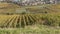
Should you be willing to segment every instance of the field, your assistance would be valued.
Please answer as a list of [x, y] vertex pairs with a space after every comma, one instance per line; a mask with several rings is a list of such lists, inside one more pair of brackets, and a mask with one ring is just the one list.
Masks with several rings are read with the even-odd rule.
[[48, 4], [36, 6], [19, 6], [15, 4], [9, 3], [0, 3], [0, 34], [60, 34], [60, 4]]

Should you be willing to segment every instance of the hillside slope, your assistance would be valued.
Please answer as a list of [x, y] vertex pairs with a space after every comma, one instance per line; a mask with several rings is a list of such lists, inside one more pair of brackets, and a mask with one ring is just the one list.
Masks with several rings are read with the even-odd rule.
[[28, 13], [26, 12], [31, 13], [58, 13], [56, 12], [60, 13], [60, 4], [47, 4], [36, 6], [20, 6], [16, 4], [8, 3], [0, 3], [0, 13], [20, 13], [24, 12]]
[[0, 3], [0, 13], [3, 13], [7, 12], [5, 13], [9, 12], [13, 12], [21, 6], [19, 6], [15, 4], [9, 3]]
[[35, 13], [53, 13], [60, 12], [60, 4], [48, 4], [50, 5], [46, 5], [36, 6], [32, 7], [32, 6], [26, 8], [27, 11]]

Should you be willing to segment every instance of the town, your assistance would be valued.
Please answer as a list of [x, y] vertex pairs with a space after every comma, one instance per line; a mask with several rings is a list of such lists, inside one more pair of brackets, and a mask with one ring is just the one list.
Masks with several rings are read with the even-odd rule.
[[46, 4], [59, 4], [60, 2], [60, 0], [0, 0], [0, 2], [7, 2], [14, 3], [20, 5], [26, 6], [27, 5], [35, 5]]

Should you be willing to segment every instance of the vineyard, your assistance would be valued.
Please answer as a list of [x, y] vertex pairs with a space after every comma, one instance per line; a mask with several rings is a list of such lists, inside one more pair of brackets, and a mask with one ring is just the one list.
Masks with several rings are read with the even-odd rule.
[[[60, 26], [60, 22], [59, 24], [60, 20], [59, 22], [60, 18], [59, 14], [60, 12], [59, 13], [60, 5], [44, 5], [46, 6], [43, 5], [42, 7], [38, 6], [30, 7], [32, 6], [28, 7], [25, 7], [24, 9], [26, 10], [26, 12], [30, 11], [28, 12], [32, 12], [30, 13], [26, 13], [24, 12], [23, 11], [22, 9], [22, 12], [22, 13], [17, 14], [13, 14], [16, 13], [13, 11], [15, 13], [10, 14], [8, 13], [10, 13], [9, 11], [6, 15], [2, 14], [4, 15], [0, 14], [0, 28], [19, 28], [31, 25], [40, 24], [41, 26], [41, 24], [45, 25], [56, 26]], [[20, 9], [19, 7], [19, 11], [21, 8], [23, 9], [23, 8], [22, 6]], [[39, 12], [38, 13], [38, 14], [35, 13]], [[3, 5], [3, 4], [2, 3], [2, 5]], [[1, 6], [1, 5], [0, 4], [0, 6]], [[7, 6], [8, 6], [8, 5], [7, 4]], [[5, 7], [5, 6], [4, 5], [4, 7]], [[14, 5], [14, 7], [15, 7], [15, 6]], [[11, 8], [12, 8], [12, 7], [11, 6]], [[16, 6], [16, 8], [17, 8], [17, 7]], [[38, 7], [39, 7], [39, 8], [38, 9]], [[14, 8], [14, 10], [15, 10], [15, 9]], [[34, 13], [33, 14], [33, 12], [34, 12]], [[57, 23], [56, 24], [56, 22], [57, 22]]]
[[36, 24], [40, 24], [41, 25], [42, 24], [43, 25], [56, 26], [60, 26], [60, 22], [59, 24], [60, 20], [60, 15], [58, 14], [23, 14], [19, 15], [0, 15], [0, 27], [3, 28], [18, 28], [27, 26]]
[[0, 3], [0, 34], [31, 34], [29, 33], [33, 34], [35, 34], [33, 33], [38, 34], [36, 33], [41, 34], [39, 33], [43, 34], [56, 34], [54, 33], [59, 34], [60, 34], [60, 4], [49, 4], [36, 6], [19, 6], [15, 4], [9, 3]]
[[31, 25], [35, 23], [36, 19], [34, 16], [36, 15], [30, 15], [26, 14], [28, 15], [0, 15], [0, 20], [1, 18], [0, 23], [0, 27], [2, 28], [6, 28], [4, 27], [9, 28], [16, 28], [17, 27], [18, 28], [22, 26], [23, 26], [23, 27], [27, 25]]

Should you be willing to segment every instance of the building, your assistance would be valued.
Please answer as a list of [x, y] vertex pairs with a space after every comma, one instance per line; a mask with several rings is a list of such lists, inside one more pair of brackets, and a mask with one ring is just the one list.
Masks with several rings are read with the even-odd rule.
[[56, 4], [60, 3], [60, 0], [0, 0], [2, 3], [2, 1], [15, 3], [21, 5], [34, 5], [45, 4]]

